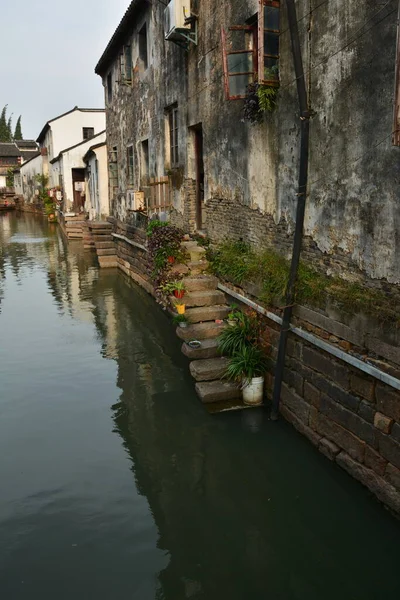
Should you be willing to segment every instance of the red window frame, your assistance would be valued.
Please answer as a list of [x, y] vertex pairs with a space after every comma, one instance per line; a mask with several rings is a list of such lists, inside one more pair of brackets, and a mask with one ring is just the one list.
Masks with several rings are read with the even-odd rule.
[[[244, 25], [242, 26], [235, 26], [229, 27], [228, 31], [242, 31], [254, 34], [253, 35], [253, 48], [248, 50], [247, 49], [231, 51], [227, 51], [227, 38], [225, 30], [222, 27], [221, 31], [223, 55], [224, 72], [225, 92], [227, 100], [231, 100], [242, 99], [246, 97], [246, 94], [234, 95], [230, 95], [230, 78], [233, 77], [247, 75], [251, 75], [255, 76], [257, 72], [257, 58], [258, 54], [257, 47], [257, 43], [256, 26]], [[233, 73], [229, 71], [228, 62], [228, 56], [236, 54], [252, 54], [253, 60], [253, 67], [252, 71], [241, 72]]]
[[[276, 79], [265, 79], [264, 74], [265, 76], [265, 58], [269, 58], [279, 60], [279, 47], [278, 50], [278, 54], [274, 54], [268, 51], [270, 49], [264, 47], [265, 32], [280, 35], [280, 29], [275, 29], [268, 27], [269, 24], [265, 22], [265, 18], [264, 7], [271, 7], [280, 9], [281, 5], [281, 2], [276, 0], [259, 0], [258, 36], [258, 80], [260, 84], [278, 87], [279, 85], [279, 71]], [[279, 36], [278, 38], [278, 45], [279, 43]]]
[[399, 11], [397, 33], [396, 67], [395, 90], [394, 116], [393, 127], [393, 145], [400, 146], [400, 5], [399, 7]]

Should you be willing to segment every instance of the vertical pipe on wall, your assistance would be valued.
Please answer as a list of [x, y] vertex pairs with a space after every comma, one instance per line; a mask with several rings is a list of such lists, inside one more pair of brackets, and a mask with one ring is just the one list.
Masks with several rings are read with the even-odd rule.
[[292, 256], [288, 282], [286, 290], [286, 299], [281, 328], [276, 367], [272, 404], [271, 419], [276, 420], [278, 416], [286, 353], [287, 342], [295, 297], [295, 291], [303, 237], [304, 221], [307, 191], [309, 154], [309, 123], [310, 116], [300, 43], [296, 9], [294, 0], [286, 0], [291, 41], [300, 110], [301, 127], [300, 160], [297, 201], [296, 220]]

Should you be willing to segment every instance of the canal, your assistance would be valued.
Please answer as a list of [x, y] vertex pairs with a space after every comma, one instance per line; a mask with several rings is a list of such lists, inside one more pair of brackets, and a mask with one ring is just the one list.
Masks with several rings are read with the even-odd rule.
[[56, 225], [48, 225], [40, 217], [10, 213], [0, 215], [0, 595], [3, 600], [128, 600], [243, 600], [377, 600], [400, 597], [400, 525], [365, 489], [325, 458], [284, 422], [271, 423], [260, 409], [209, 416], [198, 401], [177, 339], [166, 315], [121, 273], [98, 271], [95, 258], [78, 244], [66, 245]]

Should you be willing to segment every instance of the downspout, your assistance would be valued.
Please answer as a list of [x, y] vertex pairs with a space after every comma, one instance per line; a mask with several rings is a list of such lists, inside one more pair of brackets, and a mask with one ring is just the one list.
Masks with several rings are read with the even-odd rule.
[[278, 420], [279, 408], [285, 361], [287, 342], [295, 297], [295, 291], [303, 237], [304, 221], [308, 177], [310, 116], [300, 43], [296, 8], [294, 0], [286, 0], [293, 58], [296, 78], [300, 110], [301, 130], [300, 155], [300, 164], [299, 173], [295, 230], [291, 263], [288, 282], [286, 290], [286, 299], [281, 328], [277, 360], [275, 372], [275, 378], [272, 402], [271, 420]]

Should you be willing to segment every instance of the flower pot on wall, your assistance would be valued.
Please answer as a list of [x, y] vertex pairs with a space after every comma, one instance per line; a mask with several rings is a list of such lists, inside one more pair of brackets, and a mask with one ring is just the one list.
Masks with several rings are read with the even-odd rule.
[[250, 382], [244, 381], [242, 389], [243, 391], [243, 400], [244, 404], [252, 406], [256, 406], [262, 404], [263, 400], [264, 386], [264, 377], [255, 377], [250, 380]]

